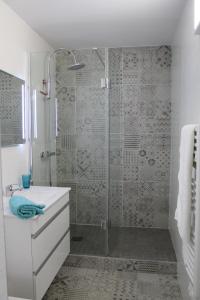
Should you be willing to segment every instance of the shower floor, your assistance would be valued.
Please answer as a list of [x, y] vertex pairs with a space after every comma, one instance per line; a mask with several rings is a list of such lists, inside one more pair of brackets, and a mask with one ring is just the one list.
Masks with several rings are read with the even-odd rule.
[[[122, 228], [114, 227], [109, 230], [109, 255], [113, 257], [128, 258], [143, 260], [149, 260], [168, 261], [175, 262], [176, 258], [172, 243], [169, 232], [170, 231], [162, 229], [130, 228]], [[105, 242], [106, 244], [105, 231], [97, 226], [83, 225], [71, 225], [71, 254], [90, 255], [105, 256]], [[73, 237], [77, 238], [74, 242]]]

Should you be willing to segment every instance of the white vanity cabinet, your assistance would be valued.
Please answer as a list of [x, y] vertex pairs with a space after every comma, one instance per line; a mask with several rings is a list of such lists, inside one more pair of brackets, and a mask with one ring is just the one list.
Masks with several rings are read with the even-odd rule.
[[39, 187], [32, 187], [27, 191], [18, 192], [33, 201], [40, 203], [44, 203], [46, 206], [44, 211], [44, 215], [37, 216], [28, 220], [22, 220], [12, 215], [7, 205], [8, 199], [4, 199], [5, 207], [4, 211], [5, 221], [6, 258], [7, 262], [8, 290], [9, 296], [38, 300], [42, 298], [68, 255], [70, 251], [69, 208], [69, 188]]

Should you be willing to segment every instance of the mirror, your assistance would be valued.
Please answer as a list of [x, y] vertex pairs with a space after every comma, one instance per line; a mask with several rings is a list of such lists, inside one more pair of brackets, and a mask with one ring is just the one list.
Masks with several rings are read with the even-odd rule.
[[2, 147], [12, 146], [19, 144], [25, 144], [24, 124], [25, 126], [25, 82], [18, 78], [5, 72], [0, 70], [0, 110], [1, 132], [1, 139]]

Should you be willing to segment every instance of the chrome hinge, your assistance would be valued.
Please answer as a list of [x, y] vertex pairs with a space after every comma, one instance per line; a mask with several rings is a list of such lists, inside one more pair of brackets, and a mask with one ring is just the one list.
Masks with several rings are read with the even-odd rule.
[[108, 88], [109, 88], [109, 78], [105, 77], [106, 78], [101, 78], [101, 88], [105, 88], [103, 89]]
[[106, 230], [107, 228], [107, 221], [105, 220], [101, 220], [101, 229]]

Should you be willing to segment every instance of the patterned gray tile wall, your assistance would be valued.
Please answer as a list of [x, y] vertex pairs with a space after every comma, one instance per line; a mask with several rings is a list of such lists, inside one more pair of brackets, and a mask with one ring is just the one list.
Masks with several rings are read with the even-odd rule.
[[[171, 50], [166, 46], [160, 47], [130, 48], [109, 49], [109, 67], [111, 84], [110, 95], [110, 137], [111, 135], [110, 143], [111, 147], [110, 160], [111, 179], [110, 192], [111, 197], [110, 208], [111, 220], [114, 225], [123, 226], [167, 228], [168, 224], [169, 173], [170, 155], [170, 125], [171, 117], [170, 82]], [[116, 201], [122, 202], [116, 204]]]
[[[170, 140], [170, 75], [171, 51], [168, 46], [161, 47], [129, 48], [114, 48], [108, 50], [109, 76], [111, 83], [111, 87], [109, 91], [110, 121], [110, 197], [109, 201], [112, 226], [130, 226], [167, 228], [168, 218], [169, 174]], [[57, 56], [56, 94], [58, 101], [58, 115], [59, 135], [57, 139], [57, 149], [60, 154], [57, 158], [57, 176], [59, 185], [71, 185], [73, 189], [71, 196], [72, 201], [71, 210], [71, 219], [72, 223], [91, 224], [100, 224], [101, 219], [105, 219], [108, 188], [108, 172], [107, 163], [108, 159], [107, 128], [106, 124], [108, 120], [106, 91], [100, 87], [101, 78], [105, 77], [105, 71], [104, 67], [93, 50], [76, 50], [78, 60], [85, 63], [86, 67], [76, 72], [68, 71], [67, 67], [71, 63], [71, 57], [61, 54]], [[100, 56], [105, 62], [105, 49], [99, 49]]]
[[[105, 78], [105, 68], [99, 59], [94, 50], [90, 49], [83, 50], [75, 50], [77, 60], [85, 64], [85, 68], [75, 71], [69, 71], [68, 66], [72, 63], [71, 56], [60, 54], [57, 56], [56, 79], [56, 95], [58, 102], [58, 124], [59, 134], [57, 138], [57, 152], [61, 154], [57, 158], [57, 177], [58, 185], [62, 186], [67, 185], [72, 187], [71, 198], [71, 222], [74, 223], [100, 225], [101, 221], [105, 219], [108, 188], [108, 167], [106, 162], [108, 161], [108, 148], [107, 137], [108, 131], [105, 124], [108, 120], [108, 103], [105, 89], [100, 88], [101, 78]], [[99, 54], [104, 62], [105, 60], [105, 49], [99, 49]]]

